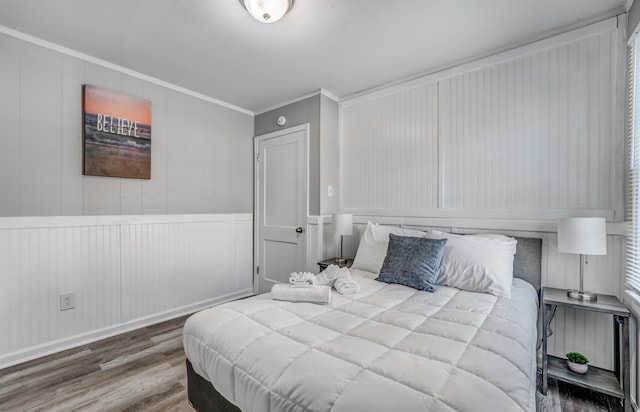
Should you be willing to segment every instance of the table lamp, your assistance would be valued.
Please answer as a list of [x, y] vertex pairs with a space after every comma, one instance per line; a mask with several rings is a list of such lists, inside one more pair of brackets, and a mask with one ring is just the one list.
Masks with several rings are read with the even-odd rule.
[[352, 235], [353, 231], [353, 214], [333, 214], [332, 217], [333, 228], [334, 236], [340, 236], [340, 244], [339, 255], [337, 259], [336, 258], [336, 263], [342, 264], [346, 263], [347, 259], [343, 258], [343, 236], [347, 236]]
[[606, 228], [606, 222], [604, 218], [599, 218], [586, 217], [582, 218], [567, 218], [558, 220], [557, 224], [558, 246], [558, 251], [563, 253], [580, 254], [580, 281], [579, 290], [568, 290], [567, 294], [570, 298], [587, 301], [597, 301], [597, 296], [595, 293], [585, 292], [583, 288], [584, 265], [588, 263], [588, 255], [606, 255], [607, 251]]

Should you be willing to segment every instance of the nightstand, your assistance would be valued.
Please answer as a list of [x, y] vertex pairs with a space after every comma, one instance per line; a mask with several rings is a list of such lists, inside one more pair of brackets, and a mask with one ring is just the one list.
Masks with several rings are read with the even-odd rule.
[[320, 271], [322, 271], [328, 267], [329, 265], [334, 264], [340, 267], [351, 267], [352, 264], [354, 260], [352, 259], [347, 259], [345, 263], [336, 263], [337, 258], [333, 258], [327, 259], [317, 263], [320, 269]]
[[[586, 388], [620, 398], [625, 411], [631, 411], [630, 393], [629, 328], [630, 311], [615, 296], [598, 294], [596, 301], [584, 301], [568, 298], [566, 289], [544, 287], [542, 292], [542, 393], [546, 396], [548, 376]], [[547, 354], [547, 316], [554, 311], [557, 306], [571, 307], [577, 310], [593, 311], [612, 315], [614, 329], [614, 371], [598, 368], [590, 365], [587, 373], [583, 375], [570, 371], [567, 366], [565, 359]]]

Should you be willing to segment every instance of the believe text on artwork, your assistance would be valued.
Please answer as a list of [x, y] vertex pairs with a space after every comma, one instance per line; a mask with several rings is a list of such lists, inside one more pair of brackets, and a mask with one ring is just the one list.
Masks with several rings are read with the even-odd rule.
[[99, 131], [126, 136], [131, 136], [138, 137], [137, 133], [138, 127], [138, 122], [129, 120], [125, 118], [120, 118], [104, 114], [98, 113], [97, 127], [97, 131]]

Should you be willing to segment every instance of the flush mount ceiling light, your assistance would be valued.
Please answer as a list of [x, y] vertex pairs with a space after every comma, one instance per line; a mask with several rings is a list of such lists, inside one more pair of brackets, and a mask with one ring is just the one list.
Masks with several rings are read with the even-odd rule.
[[264, 23], [272, 23], [279, 20], [292, 8], [294, 0], [239, 0], [240, 2], [255, 19]]

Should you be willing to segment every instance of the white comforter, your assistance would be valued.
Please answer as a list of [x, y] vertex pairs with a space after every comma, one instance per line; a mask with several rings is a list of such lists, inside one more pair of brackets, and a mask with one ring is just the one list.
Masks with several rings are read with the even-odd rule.
[[383, 411], [535, 411], [537, 300], [535, 290], [526, 282], [514, 278], [511, 300], [439, 286], [434, 293], [417, 291], [408, 287], [377, 282], [370, 273], [352, 270], [352, 276], [361, 284], [361, 294], [345, 297], [334, 292], [332, 305], [275, 301], [267, 294], [226, 304], [202, 311], [189, 318], [184, 327], [184, 349], [196, 372], [211, 382], [224, 397], [246, 412], [273, 411], [366, 412]]

